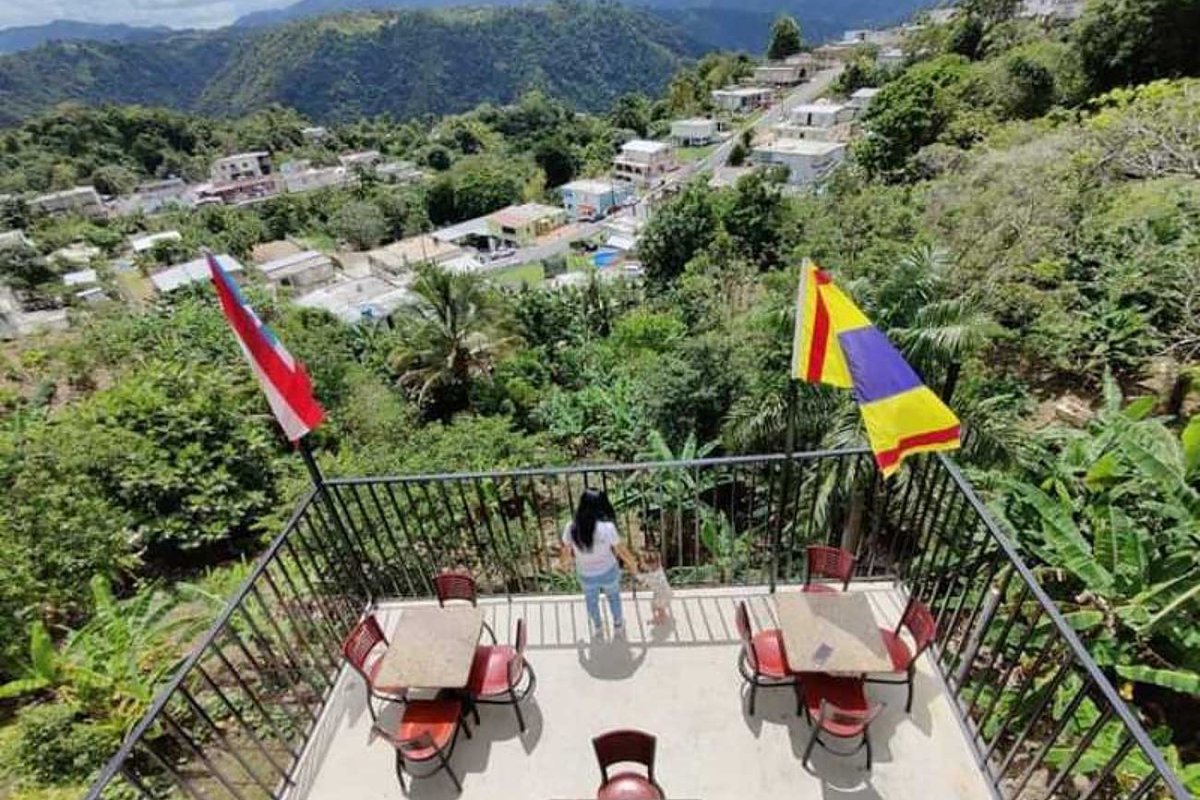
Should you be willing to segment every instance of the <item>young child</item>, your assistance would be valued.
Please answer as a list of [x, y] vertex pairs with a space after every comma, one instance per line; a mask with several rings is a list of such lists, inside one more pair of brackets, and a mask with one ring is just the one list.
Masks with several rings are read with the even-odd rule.
[[638, 576], [641, 583], [652, 592], [651, 605], [653, 613], [653, 624], [658, 625], [666, 623], [671, 617], [670, 607], [672, 596], [672, 591], [661, 562], [658, 551], [648, 550], [641, 555], [642, 571]]

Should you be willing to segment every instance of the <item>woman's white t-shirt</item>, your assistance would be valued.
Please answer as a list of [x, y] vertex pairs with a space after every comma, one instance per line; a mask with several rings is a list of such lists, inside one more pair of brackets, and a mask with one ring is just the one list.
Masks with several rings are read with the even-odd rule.
[[619, 543], [619, 535], [615, 525], [611, 522], [601, 521], [596, 524], [591, 551], [585, 551], [576, 545], [572, 536], [572, 523], [568, 523], [562, 534], [563, 545], [572, 547], [576, 560], [578, 572], [582, 575], [591, 577], [605, 574], [618, 564], [617, 558], [613, 550], [614, 546]]

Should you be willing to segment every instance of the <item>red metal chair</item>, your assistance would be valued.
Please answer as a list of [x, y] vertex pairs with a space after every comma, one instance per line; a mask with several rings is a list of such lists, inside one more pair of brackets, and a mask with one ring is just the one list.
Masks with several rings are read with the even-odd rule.
[[[593, 738], [593, 745], [598, 761], [602, 778], [597, 794], [598, 800], [662, 800], [666, 795], [655, 779], [654, 768], [657, 737], [637, 730], [615, 730]], [[646, 770], [646, 776], [632, 771], [624, 771], [609, 775], [609, 766], [622, 763], [634, 763], [643, 765]]]
[[[434, 576], [433, 583], [439, 606], [444, 607], [447, 601], [468, 601], [472, 606], [476, 606], [478, 597], [476, 582], [472, 576], [464, 572], [446, 571]], [[485, 621], [484, 626], [493, 642], [497, 641], [494, 631]]]
[[473, 606], [477, 605], [477, 590], [476, 583], [471, 575], [461, 572], [442, 572], [434, 577], [433, 582], [439, 605], [444, 606], [447, 600], [465, 600]]
[[[909, 601], [899, 623], [894, 631], [880, 628], [880, 632], [892, 660], [894, 673], [906, 673], [903, 679], [875, 678], [868, 678], [866, 682], [895, 685], [907, 685], [908, 691], [905, 708], [906, 712], [911, 712], [915, 671], [918, 659], [936, 638], [936, 620], [927, 606], [914, 598]], [[911, 648], [901, 634], [906, 627], [914, 641]]]
[[740, 601], [736, 614], [736, 624], [743, 644], [738, 663], [739, 670], [743, 678], [750, 686], [749, 711], [752, 716], [755, 712], [756, 692], [759, 687], [768, 688], [797, 685], [798, 676], [789, 670], [784, 651], [781, 631], [775, 628], [763, 630], [756, 634], [752, 633], [748, 609], [745, 601]]
[[521, 733], [525, 732], [526, 726], [520, 703], [533, 692], [536, 686], [536, 675], [524, 655], [527, 637], [524, 619], [518, 619], [513, 645], [482, 645], [477, 647], [466, 689], [469, 694], [476, 723], [480, 723], [476, 703], [499, 704], [510, 704], [514, 707]]
[[[413, 777], [428, 777], [445, 769], [458, 791], [462, 790], [461, 782], [449, 764], [460, 728], [469, 739], [470, 731], [462, 719], [463, 707], [462, 700], [440, 696], [433, 700], [413, 700], [406, 705], [403, 713], [389, 730], [376, 725], [376, 730], [386, 736], [396, 751], [395, 770], [403, 793], [409, 792], [403, 776], [406, 771]], [[420, 776], [411, 771], [411, 764], [438, 762], [434, 769]]]
[[854, 554], [841, 548], [822, 545], [811, 545], [806, 548], [805, 582], [802, 591], [814, 593], [832, 593], [837, 591], [835, 587], [828, 584], [811, 582], [814, 577], [837, 579], [842, 582], [842, 591], [846, 590], [853, 575], [855, 560]]
[[[823, 674], [814, 674], [806, 679], [804, 685], [805, 711], [814, 728], [802, 761], [806, 768], [813, 749], [818, 743], [831, 752], [841, 755], [852, 755], [861, 749], [866, 748], [866, 766], [869, 771], [872, 764], [872, 753], [869, 732], [869, 725], [883, 708], [879, 705], [869, 706], [864, 689], [864, 681], [860, 678], [835, 677]], [[822, 734], [840, 739], [860, 738], [858, 746], [848, 754], [832, 750], [821, 738]]]
[[406, 689], [382, 689], [375, 684], [375, 677], [382, 663], [382, 657], [388, 646], [388, 642], [374, 614], [369, 614], [357, 623], [343, 643], [342, 652], [350, 665], [365, 681], [367, 693], [367, 708], [374, 721], [377, 717], [372, 701], [372, 697], [391, 702], [404, 702], [406, 694]]

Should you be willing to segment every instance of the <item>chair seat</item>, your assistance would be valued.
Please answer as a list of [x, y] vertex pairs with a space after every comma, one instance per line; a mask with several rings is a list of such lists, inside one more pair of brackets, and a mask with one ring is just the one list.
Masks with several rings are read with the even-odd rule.
[[837, 587], [829, 584], [817, 583], [804, 584], [801, 591], [805, 593], [830, 594], [836, 594], [840, 591]]
[[782, 635], [780, 629], [765, 629], [754, 635], [752, 639], [752, 644], [758, 665], [758, 672], [766, 677], [783, 679], [791, 677], [784, 654]]
[[659, 789], [644, 776], [633, 772], [626, 772], [613, 775], [600, 789], [597, 795], [598, 800], [662, 800], [663, 795]]
[[435, 700], [412, 700], [405, 706], [403, 714], [391, 737], [394, 744], [415, 739], [427, 734], [432, 741], [432, 746], [408, 748], [403, 751], [404, 758], [415, 761], [422, 761], [434, 757], [439, 750], [444, 750], [453, 740], [460, 721], [462, 706], [459, 700], [439, 699]]
[[912, 658], [912, 652], [904, 639], [893, 631], [881, 628], [880, 633], [893, 664], [894, 671], [900, 672], [907, 671]]
[[516, 650], [508, 645], [485, 645], [477, 647], [466, 687], [471, 694], [482, 697], [501, 694], [509, 692], [508, 673], [508, 665], [517, 655]]
[[[835, 677], [825, 674], [808, 674], [804, 683], [805, 701], [809, 713], [813, 721], [819, 718], [823, 699], [847, 711], [865, 712], [868, 708], [868, 703], [863, 682], [860, 678], [845, 678]], [[848, 737], [857, 735], [863, 731], [863, 724], [845, 724], [825, 719], [821, 728], [836, 737]]]

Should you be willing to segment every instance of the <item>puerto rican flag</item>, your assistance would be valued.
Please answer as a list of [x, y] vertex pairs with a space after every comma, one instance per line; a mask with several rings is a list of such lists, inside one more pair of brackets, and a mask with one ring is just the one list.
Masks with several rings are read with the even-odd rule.
[[324, 411], [314, 397], [309, 376], [301, 363], [293, 359], [271, 329], [260, 320], [242, 295], [237, 285], [210, 252], [206, 257], [222, 309], [243, 351], [262, 387], [273, 413], [289, 439], [294, 443], [320, 424], [324, 417]]

